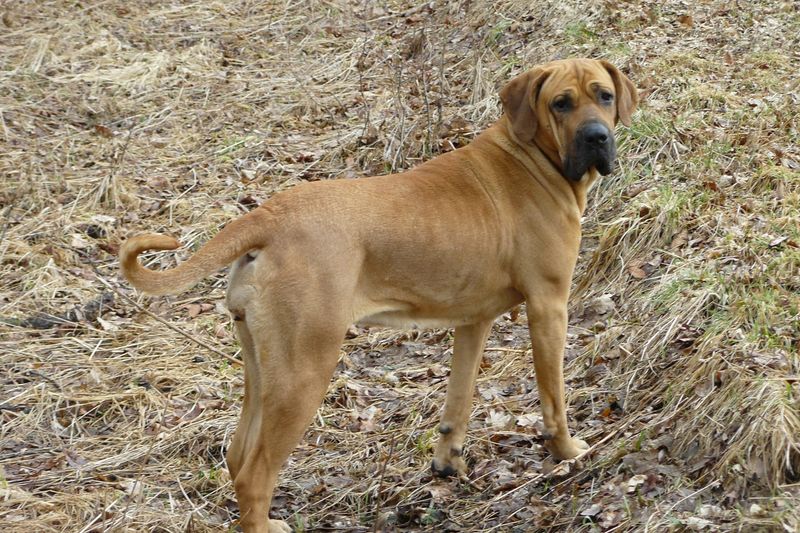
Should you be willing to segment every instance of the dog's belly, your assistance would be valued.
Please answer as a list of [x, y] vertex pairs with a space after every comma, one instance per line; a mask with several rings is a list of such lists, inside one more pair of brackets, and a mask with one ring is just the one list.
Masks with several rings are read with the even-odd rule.
[[410, 328], [416, 329], [454, 327], [470, 324], [485, 320], [493, 319], [524, 300], [520, 293], [510, 288], [482, 298], [470, 299], [454, 302], [413, 302], [409, 301], [375, 302], [364, 306], [354, 321], [362, 325], [384, 326], [403, 329]]
[[401, 329], [415, 329], [438, 328], [456, 327], [469, 324], [476, 321], [465, 317], [449, 319], [421, 317], [413, 317], [399, 313], [385, 312], [364, 317], [356, 323], [363, 326], [380, 326]]

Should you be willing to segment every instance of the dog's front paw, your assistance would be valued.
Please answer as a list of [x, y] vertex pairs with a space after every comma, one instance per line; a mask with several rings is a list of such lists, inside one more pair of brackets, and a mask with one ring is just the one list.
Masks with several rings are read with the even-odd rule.
[[443, 453], [437, 452], [432, 462], [431, 468], [435, 476], [442, 478], [455, 477], [461, 477], [466, 475], [467, 471], [467, 466], [464, 460], [460, 449], [446, 449]]
[[590, 446], [583, 440], [575, 438], [569, 438], [562, 441], [556, 440], [549, 440], [544, 444], [547, 449], [553, 456], [557, 460], [565, 460], [574, 458], [586, 451]]

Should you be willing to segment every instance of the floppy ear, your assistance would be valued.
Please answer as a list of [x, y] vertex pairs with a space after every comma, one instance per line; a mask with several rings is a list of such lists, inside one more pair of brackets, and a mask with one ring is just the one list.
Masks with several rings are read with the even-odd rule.
[[638, 93], [634, 85], [629, 78], [622, 73], [612, 64], [604, 60], [600, 60], [600, 62], [610, 75], [614, 83], [616, 95], [617, 115], [619, 120], [626, 126], [630, 126], [632, 113], [634, 112], [639, 102]]
[[502, 88], [499, 94], [505, 113], [508, 117], [514, 133], [521, 142], [532, 142], [536, 132], [538, 124], [535, 107], [539, 91], [549, 72], [541, 68], [536, 68], [515, 77]]

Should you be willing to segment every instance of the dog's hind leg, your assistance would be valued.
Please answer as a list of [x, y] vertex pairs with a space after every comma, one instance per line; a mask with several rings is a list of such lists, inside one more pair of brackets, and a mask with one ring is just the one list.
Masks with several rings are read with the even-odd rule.
[[[330, 316], [313, 320], [297, 320], [287, 314], [282, 321], [263, 308], [247, 309], [246, 326], [239, 326], [245, 357], [245, 406], [229, 454], [235, 490], [240, 510], [240, 525], [246, 533], [286, 533], [292, 530], [284, 521], [268, 519], [269, 508], [279, 471], [291, 452], [296, 446], [313, 417], [325, 394], [338, 359], [338, 352], [346, 330], [346, 322], [331, 322]], [[249, 334], [252, 338], [250, 342], [253, 351], [247, 349]]]
[[466, 474], [466, 464], [462, 456], [463, 447], [474, 394], [475, 381], [482, 357], [485, 343], [494, 320], [488, 320], [456, 328], [450, 378], [448, 383], [446, 400], [443, 414], [439, 429], [441, 436], [436, 448], [432, 465], [433, 472], [440, 477]]
[[[251, 406], [253, 402], [258, 401], [257, 397], [254, 393], [254, 388], [251, 383], [255, 370], [251, 364], [250, 371], [245, 363], [244, 372], [244, 395], [239, 423], [235, 431], [226, 455], [226, 461], [231, 479], [234, 480], [237, 476], [242, 464], [247, 429], [250, 425], [252, 413], [257, 412], [259, 408]], [[253, 360], [255, 356], [255, 350], [252, 337], [244, 321], [238, 320], [234, 322], [237, 335], [242, 351], [244, 361]]]

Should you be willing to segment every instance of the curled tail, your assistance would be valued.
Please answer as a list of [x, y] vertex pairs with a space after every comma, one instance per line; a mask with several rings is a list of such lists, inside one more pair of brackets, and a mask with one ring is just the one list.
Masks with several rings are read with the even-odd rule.
[[184, 291], [211, 274], [221, 269], [251, 249], [263, 247], [266, 243], [272, 218], [264, 208], [258, 208], [231, 222], [201, 248], [197, 253], [175, 268], [164, 271], [155, 271], [142, 266], [138, 260], [138, 255], [147, 250], [175, 250], [181, 245], [175, 238], [158, 234], [145, 234], [136, 236], [125, 241], [120, 250], [120, 262], [123, 275], [133, 286], [144, 292], [155, 295], [174, 294]]

